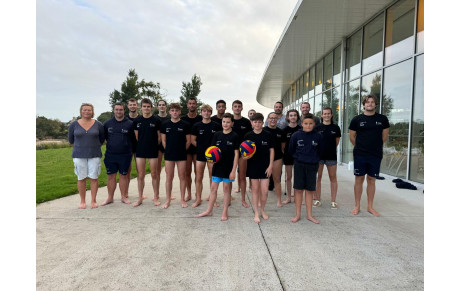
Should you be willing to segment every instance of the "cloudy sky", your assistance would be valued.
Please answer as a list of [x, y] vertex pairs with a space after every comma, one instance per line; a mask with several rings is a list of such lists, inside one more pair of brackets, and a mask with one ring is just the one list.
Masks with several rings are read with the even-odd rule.
[[94, 103], [96, 115], [109, 110], [108, 96], [111, 91], [119, 89], [130, 68], [134, 68], [142, 80], [159, 82], [167, 95], [167, 99], [177, 101], [180, 95], [182, 81], [189, 81], [194, 73], [201, 77], [203, 84], [199, 99], [214, 106], [217, 99], [223, 99], [230, 103], [237, 98], [243, 101], [245, 113], [251, 108], [266, 114], [271, 110], [258, 104], [255, 97], [263, 72], [298, 0], [267, 1], [255, 0], [181, 1], [177, 0], [159, 1], [92, 1], [42, 0], [36, 2], [36, 86], [37, 94], [35, 114], [67, 121], [79, 114], [79, 107], [82, 102]]

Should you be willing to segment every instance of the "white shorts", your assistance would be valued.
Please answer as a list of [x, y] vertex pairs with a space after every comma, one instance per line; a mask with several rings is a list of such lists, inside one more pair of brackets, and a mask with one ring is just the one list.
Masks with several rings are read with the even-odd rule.
[[82, 180], [87, 178], [88, 177], [91, 179], [97, 179], [99, 175], [101, 172], [101, 160], [100, 156], [95, 158], [73, 158], [74, 166], [74, 170], [78, 180]]

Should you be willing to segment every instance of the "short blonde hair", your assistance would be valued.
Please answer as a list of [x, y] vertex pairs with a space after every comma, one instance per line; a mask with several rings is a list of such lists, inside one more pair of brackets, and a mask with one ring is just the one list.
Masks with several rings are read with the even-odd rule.
[[202, 105], [200, 109], [202, 110], [200, 111], [207, 110], [205, 111], [210, 111], [212, 114], [212, 110], [213, 111], [211, 106], [207, 104], [203, 104], [205, 105]]
[[95, 117], [94, 116], [94, 106], [92, 104], [88, 103], [82, 103], [81, 107], [80, 108], [80, 116], [82, 111], [82, 110], [84, 106], [88, 106], [92, 108], [92, 114], [91, 118]]

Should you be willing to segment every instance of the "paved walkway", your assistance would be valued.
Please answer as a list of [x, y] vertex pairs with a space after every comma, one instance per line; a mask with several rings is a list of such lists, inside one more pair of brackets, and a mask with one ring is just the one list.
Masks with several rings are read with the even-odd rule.
[[[253, 209], [241, 207], [238, 193], [229, 210], [229, 221], [220, 222], [222, 207], [215, 208], [213, 217], [196, 218], [207, 206], [207, 202], [196, 208], [181, 208], [178, 200], [173, 201], [169, 209], [165, 210], [154, 206], [151, 200], [136, 208], [120, 203], [118, 188], [115, 195], [116, 203], [95, 209], [78, 210], [79, 196], [74, 195], [38, 205], [36, 211], [37, 290], [423, 290], [424, 281], [424, 197], [421, 189], [416, 191], [397, 189], [389, 178], [377, 182], [375, 207], [383, 217], [374, 217], [365, 211], [356, 216], [349, 214], [354, 205], [353, 190], [353, 174], [344, 166], [338, 166], [338, 210], [330, 210], [329, 184], [326, 170], [323, 177], [323, 206], [314, 209], [314, 215], [322, 224], [316, 225], [304, 219], [306, 208], [302, 208], [303, 219], [296, 224], [288, 222], [295, 213], [294, 203], [280, 208], [276, 207], [274, 192], [270, 191], [267, 212], [270, 218], [259, 225], [253, 222]], [[107, 187], [99, 188], [97, 201], [100, 205], [107, 196]], [[137, 186], [135, 178], [130, 185], [130, 199], [135, 201]], [[160, 196], [164, 202], [165, 174], [162, 170]], [[151, 188], [146, 186], [146, 195], [150, 198], [154, 197]], [[180, 198], [177, 182], [173, 194]], [[222, 202], [222, 191], [220, 187], [217, 201]], [[209, 194], [209, 187], [204, 187], [204, 198]], [[361, 203], [366, 206], [366, 194]], [[87, 206], [91, 196], [87, 193]], [[151, 185], [148, 177], [145, 185]]]

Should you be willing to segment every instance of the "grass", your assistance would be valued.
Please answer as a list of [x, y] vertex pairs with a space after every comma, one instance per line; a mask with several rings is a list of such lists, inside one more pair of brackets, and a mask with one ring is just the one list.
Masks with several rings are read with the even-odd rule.
[[[73, 161], [71, 157], [72, 153], [72, 147], [65, 148], [36, 150], [36, 203], [41, 203], [70, 195], [78, 193], [77, 184], [77, 178], [74, 172], [74, 168]], [[106, 169], [103, 161], [104, 155], [101, 162], [101, 173], [98, 179], [100, 188], [107, 185], [107, 178]], [[131, 179], [137, 177], [137, 173], [134, 161], [132, 161]], [[105, 152], [105, 145], [101, 147], [103, 156]], [[149, 174], [150, 170], [147, 162], [147, 171]], [[87, 184], [87, 189], [89, 189], [89, 178]]]

